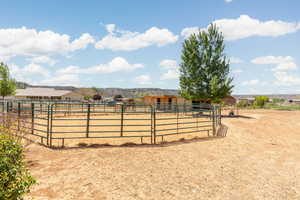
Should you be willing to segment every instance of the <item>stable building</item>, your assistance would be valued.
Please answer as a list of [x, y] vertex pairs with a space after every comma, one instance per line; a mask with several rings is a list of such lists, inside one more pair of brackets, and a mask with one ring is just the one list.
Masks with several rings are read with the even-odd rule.
[[233, 105], [237, 103], [237, 99], [236, 98], [232, 96], [230, 96], [223, 98], [221, 101], [226, 105]]
[[25, 89], [17, 89], [16, 92], [15, 99], [24, 100], [55, 100], [60, 101], [58, 100], [65, 101], [80, 101], [84, 99], [84, 97], [80, 94], [76, 92], [67, 90], [58, 90], [54, 88], [27, 88]]
[[147, 95], [149, 96], [144, 96], [143, 99], [144, 104], [152, 105], [161, 104], [191, 104], [191, 101], [189, 101], [180, 96], [168, 95]]
[[155, 105], [157, 109], [168, 110], [170, 110], [174, 107], [171, 105], [191, 105], [192, 103], [192, 101], [187, 100], [180, 96], [172, 95], [150, 95], [148, 96], [144, 96], [143, 99], [143, 103], [149, 105]]

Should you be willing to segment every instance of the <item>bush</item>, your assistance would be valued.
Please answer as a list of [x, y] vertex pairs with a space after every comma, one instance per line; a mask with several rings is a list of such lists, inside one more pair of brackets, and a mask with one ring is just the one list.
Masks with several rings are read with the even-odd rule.
[[84, 100], [88, 101], [89, 100], [91, 99], [91, 96], [84, 96]]
[[244, 108], [250, 105], [249, 101], [247, 100], [240, 100], [237, 104], [238, 107], [243, 108]]
[[258, 96], [254, 98], [256, 99], [255, 100], [254, 105], [260, 107], [261, 108], [265, 106], [265, 105], [269, 100], [270, 99], [266, 96]]
[[283, 99], [277, 98], [273, 98], [272, 101], [274, 103], [284, 103], [285, 100]]
[[7, 130], [0, 128], [0, 199], [15, 200], [22, 199], [22, 196], [29, 191], [30, 186], [34, 184], [35, 180], [31, 177], [29, 172], [24, 163], [23, 148], [21, 144], [16, 139], [11, 136]]

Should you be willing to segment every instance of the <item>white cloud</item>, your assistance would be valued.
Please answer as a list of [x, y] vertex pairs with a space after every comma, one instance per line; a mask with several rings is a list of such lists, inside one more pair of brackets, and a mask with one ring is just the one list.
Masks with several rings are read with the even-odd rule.
[[51, 74], [50, 73], [48, 70], [37, 64], [32, 63], [28, 65], [27, 65], [22, 69], [23, 71], [23, 73], [28, 73], [42, 75], [43, 77], [47, 77]]
[[242, 73], [244, 71], [240, 69], [236, 69], [232, 71], [232, 73], [237, 74]]
[[107, 24], [106, 27], [107, 32], [111, 34], [114, 34], [115, 26], [116, 28], [115, 24]]
[[10, 61], [8, 60], [12, 57], [10, 56], [1, 56], [0, 54], [0, 62], [5, 62]]
[[227, 3], [231, 3], [233, 1], [231, 0], [223, 0]]
[[167, 72], [162, 75], [160, 79], [162, 80], [173, 79], [177, 79], [179, 78], [179, 74], [178, 70], [168, 70]]
[[19, 81], [21, 81], [33, 75], [40, 75], [43, 77], [48, 77], [50, 74], [50, 72], [46, 69], [39, 65], [32, 63], [31, 63], [22, 68], [15, 64], [8, 64], [8, 66], [10, 70], [11, 75]]
[[28, 74], [25, 73], [23, 69], [18, 66], [18, 65], [11, 63], [12, 64], [8, 64], [8, 65], [10, 72], [11, 76], [18, 81], [22, 81], [24, 82], [31, 83], [31, 79], [28, 75]]
[[228, 60], [230, 60], [230, 63], [235, 64], [243, 63], [244, 61], [241, 59], [237, 57], [232, 57]]
[[113, 60], [106, 64], [102, 64], [88, 68], [82, 71], [85, 73], [105, 73], [122, 72], [128, 72], [133, 71], [140, 68], [142, 68], [145, 66], [142, 64], [131, 64], [125, 59], [121, 57], [117, 57], [113, 59]]
[[81, 49], [86, 48], [89, 43], [94, 43], [93, 37], [87, 33], [83, 34], [77, 39], [70, 41], [70, 35], [56, 33], [50, 30], [42, 31], [38, 31], [34, 29], [29, 29], [25, 27], [20, 28], [8, 29], [0, 29], [0, 56], [3, 57], [26, 56], [36, 56], [48, 54], [65, 54], [65, 53]]
[[151, 77], [148, 75], [141, 75], [136, 77], [135, 77], [134, 81], [139, 84], [142, 85], [147, 85], [152, 84]]
[[196, 35], [200, 30], [204, 30], [202, 29], [201, 29], [198, 27], [187, 27], [189, 28], [184, 28], [181, 32], [181, 36], [185, 37], [186, 38], [195, 33]]
[[159, 65], [161, 65], [159, 66], [163, 69], [178, 69], [179, 67], [179, 66], [176, 60], [166, 59], [164, 60], [162, 60]]
[[83, 49], [87, 47], [89, 43], [90, 44], [96, 43], [95, 42], [94, 37], [87, 33], [83, 33], [85, 34], [82, 34], [79, 38], [75, 40], [71, 43], [70, 50], [73, 51], [80, 49]]
[[300, 86], [300, 76], [290, 74], [286, 72], [278, 71], [274, 73], [274, 75], [276, 79], [274, 83], [277, 85], [282, 86]]
[[259, 57], [252, 60], [251, 62], [255, 64], [277, 64], [281, 63], [292, 62], [293, 60], [294, 59], [290, 56], [276, 56], [278, 57], [272, 56], [266, 56], [262, 57]]
[[28, 59], [26, 60], [28, 60], [32, 63], [44, 63], [48, 64], [52, 66], [57, 63], [57, 61], [50, 58], [51, 57], [45, 56], [37, 56], [39, 57], [35, 57]]
[[60, 69], [55, 72], [58, 74], [90, 74], [105, 73], [124, 72], [130, 72], [140, 68], [142, 68], [145, 66], [142, 64], [131, 64], [125, 59], [121, 57], [115, 57], [115, 58], [110, 61], [110, 62], [106, 64], [102, 64], [86, 68], [81, 68], [77, 66], [69, 66], [65, 68]]
[[67, 66], [69, 67], [62, 68], [56, 71], [56, 74], [78, 74], [83, 73], [81, 69], [77, 66]]
[[[242, 15], [238, 18], [234, 19], [220, 19], [212, 22], [217, 25], [223, 33], [226, 40], [236, 40], [253, 36], [268, 36], [275, 37], [284, 35], [290, 33], [294, 33], [300, 29], [300, 22], [286, 22], [278, 20], [278, 21], [273, 20], [265, 21], [260, 21], [257, 19], [252, 18], [247, 15]], [[182, 36], [187, 37], [191, 34], [198, 32], [199, 27], [190, 27], [188, 28], [184, 28], [181, 33]], [[201, 30], [205, 30], [208, 28], [200, 28]]]
[[247, 81], [242, 82], [242, 84], [240, 85], [247, 86], [254, 86], [259, 84], [259, 80], [251, 80]]
[[174, 79], [178, 79], [179, 77], [179, 66], [176, 60], [166, 59], [164, 60], [162, 60], [159, 65], [160, 65], [160, 66], [163, 70], [167, 70], [168, 71], [164, 73], [160, 78], [161, 80]]
[[40, 84], [49, 85], [53, 85], [70, 86], [78, 86], [80, 82], [79, 75], [75, 74], [61, 74], [63, 75], [54, 76], [50, 78], [46, 79], [43, 80], [38, 83]]
[[298, 68], [296, 64], [292, 62], [288, 62], [290, 63], [281, 63], [276, 66], [278, 67], [273, 68], [272, 71], [283, 71], [292, 70], [296, 70]]
[[13, 63], [9, 63], [8, 66], [10, 70], [11, 76], [18, 81], [29, 83], [33, 84], [33, 79], [34, 77], [45, 78], [49, 78], [51, 73], [46, 69], [39, 65], [32, 63], [23, 67], [21, 67]]
[[289, 56], [267, 56], [263, 57], [260, 57], [256, 58], [251, 61], [254, 64], [274, 64], [277, 66], [273, 68], [272, 71], [284, 71], [293, 70], [297, 70], [298, 67], [297, 66], [293, 57]]
[[117, 30], [114, 24], [107, 24], [106, 27], [108, 34], [95, 44], [95, 48], [100, 49], [120, 50], [125, 51], [131, 51], [150, 46], [163, 46], [172, 43], [176, 42], [178, 40], [178, 36], [175, 35], [167, 29], [162, 29], [155, 27], [149, 29], [143, 33], [126, 31], [122, 30]]

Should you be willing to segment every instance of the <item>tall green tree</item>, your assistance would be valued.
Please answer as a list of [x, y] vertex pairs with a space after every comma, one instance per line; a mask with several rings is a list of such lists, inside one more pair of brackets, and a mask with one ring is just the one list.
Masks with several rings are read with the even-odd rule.
[[229, 77], [229, 62], [224, 53], [225, 46], [224, 41], [224, 36], [214, 24], [211, 24], [208, 28], [208, 30], [200, 31], [197, 34], [193, 34], [184, 41], [181, 58], [182, 61], [180, 65], [180, 92], [182, 96], [190, 100], [201, 101], [207, 101], [215, 103], [219, 103], [221, 99], [230, 95], [233, 88], [232, 82], [233, 78]]
[[9, 69], [7, 65], [3, 63], [0, 63], [0, 97], [1, 95], [4, 99], [5, 96], [11, 96], [15, 94], [16, 90], [16, 82], [11, 78]]

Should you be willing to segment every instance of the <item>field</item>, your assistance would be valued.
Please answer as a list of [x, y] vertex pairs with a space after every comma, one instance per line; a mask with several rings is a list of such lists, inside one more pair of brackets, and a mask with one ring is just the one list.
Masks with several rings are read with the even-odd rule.
[[226, 118], [222, 121], [228, 128], [227, 137], [217, 138], [201, 138], [170, 143], [151, 147], [147, 145], [119, 146], [97, 146], [52, 150], [32, 143], [26, 152], [26, 158], [33, 175], [37, 178], [38, 184], [33, 187], [32, 191], [26, 199], [134, 199], [248, 199], [300, 199], [300, 111], [251, 110], [247, 111], [243, 110], [241, 118]]

